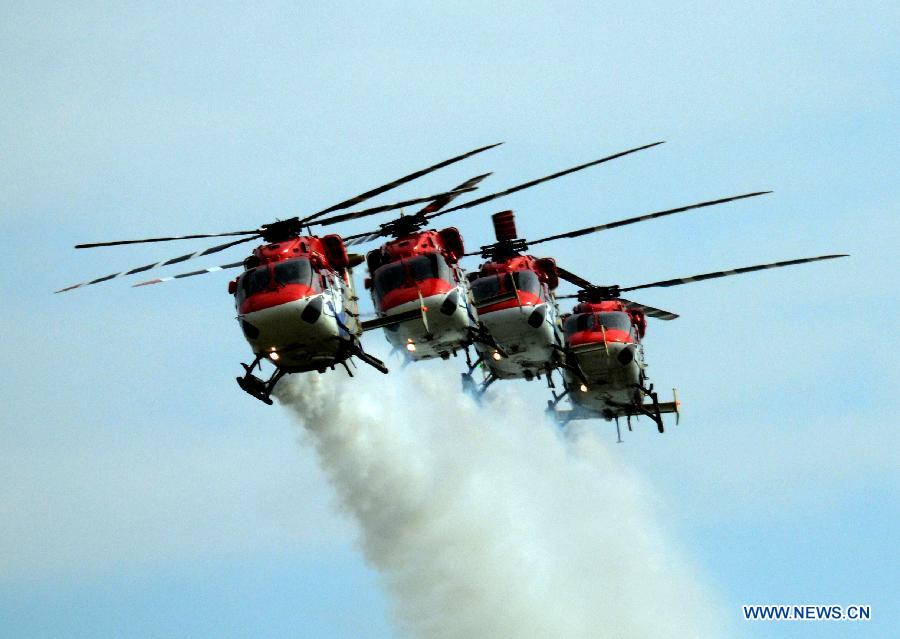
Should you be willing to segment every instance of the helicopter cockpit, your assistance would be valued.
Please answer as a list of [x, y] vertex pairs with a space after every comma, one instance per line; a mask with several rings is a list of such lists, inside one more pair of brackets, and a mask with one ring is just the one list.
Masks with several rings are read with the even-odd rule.
[[[437, 253], [429, 253], [387, 264], [378, 268], [374, 275], [372, 284], [376, 300], [379, 305], [384, 307], [386, 302], [391, 302], [392, 294], [397, 291], [414, 288], [421, 291], [423, 296], [439, 293], [444, 293], [454, 286], [454, 280], [450, 267], [443, 256]], [[429, 281], [433, 284], [438, 284], [435, 280], [445, 283], [445, 286], [425, 286]]]
[[247, 298], [264, 291], [278, 291], [290, 285], [298, 285], [303, 288], [302, 297], [321, 292], [322, 288], [319, 277], [307, 258], [296, 258], [271, 264], [264, 264], [243, 273], [239, 279], [236, 291], [236, 300], [239, 307]]
[[628, 313], [616, 311], [610, 312], [588, 313], [580, 313], [571, 315], [565, 320], [563, 328], [566, 335], [570, 336], [576, 333], [598, 333], [600, 338], [607, 342], [633, 342], [638, 340], [638, 334]]
[[510, 298], [519, 297], [520, 304], [539, 303], [543, 300], [543, 292], [540, 280], [536, 273], [530, 270], [520, 270], [498, 275], [491, 275], [477, 278], [471, 281], [471, 287], [474, 303], [478, 306], [484, 306]]

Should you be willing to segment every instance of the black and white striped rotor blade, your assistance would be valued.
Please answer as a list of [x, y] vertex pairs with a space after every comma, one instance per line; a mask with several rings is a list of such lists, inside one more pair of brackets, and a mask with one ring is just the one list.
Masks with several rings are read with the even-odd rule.
[[573, 284], [582, 289], [592, 288], [593, 284], [587, 280], [561, 267], [557, 266], [557, 273], [560, 278]]
[[211, 267], [191, 272], [179, 274], [171, 276], [157, 278], [132, 285], [133, 287], [137, 287], [157, 284], [173, 280], [207, 274], [221, 271], [227, 269], [242, 267], [243, 261], [223, 265]]
[[140, 239], [132, 240], [125, 240], [79, 244], [73, 248], [79, 249], [145, 243], [164, 242], [169, 241], [218, 237], [236, 236], [243, 235], [255, 235], [260, 232], [257, 230], [247, 231], [241, 231], [207, 234], [198, 234]]
[[647, 316], [662, 320], [672, 320], [676, 319], [680, 316], [668, 311], [632, 301], [623, 298], [619, 298], [619, 301], [623, 303], [628, 309], [634, 309], [642, 311]]
[[498, 146], [503, 143], [497, 143], [481, 147], [415, 172], [344, 201], [317, 212], [301, 220], [304, 224], [332, 212], [354, 206], [366, 200], [444, 167], [463, 160], [480, 153]]
[[391, 204], [383, 205], [362, 210], [340, 214], [311, 222], [311, 224], [323, 226], [365, 217], [379, 213], [417, 204], [428, 202], [430, 203], [448, 198], [452, 199], [465, 192], [470, 192], [476, 190], [475, 187], [468, 187], [461, 190], [455, 190], [432, 195], [415, 198]]
[[218, 252], [239, 244], [253, 240], [259, 236], [251, 236], [231, 242], [162, 261], [135, 268], [130, 270], [112, 274], [89, 281], [80, 283], [55, 291], [55, 293], [60, 293], [95, 284], [151, 270], [157, 268], [183, 262], [200, 257]]
[[645, 145], [614, 154], [603, 158], [586, 163], [512, 187], [502, 191], [484, 196], [448, 209], [431, 214], [429, 217], [433, 217], [447, 213], [476, 206], [484, 203], [531, 187], [599, 164], [643, 150], [662, 144], [663, 140], [655, 143]]
[[772, 269], [844, 257], [848, 254], [836, 254], [783, 261], [765, 264], [720, 271], [685, 277], [659, 281], [635, 286], [623, 287], [617, 290], [624, 292], [655, 287], [670, 287], [695, 282], [764, 270]]
[[550, 236], [528, 242], [529, 246], [564, 238], [573, 238], [636, 223], [687, 211], [716, 205], [771, 193], [771, 190], [761, 192], [754, 192], [736, 196], [698, 203], [650, 213], [613, 222]]

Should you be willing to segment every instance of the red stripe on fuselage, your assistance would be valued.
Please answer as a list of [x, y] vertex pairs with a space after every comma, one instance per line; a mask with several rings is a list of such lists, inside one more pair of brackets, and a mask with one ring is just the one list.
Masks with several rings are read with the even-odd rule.
[[598, 330], [594, 331], [590, 330], [574, 332], [567, 335], [566, 340], [570, 346], [574, 346], [593, 343], [601, 344], [606, 343], [632, 343], [634, 340], [628, 331], [624, 331], [615, 329], [605, 329], [605, 341], [603, 332]]
[[515, 297], [493, 304], [478, 308], [478, 314], [481, 315], [510, 308], [539, 305], [543, 302], [537, 294], [524, 291], [518, 291], [518, 299]]
[[432, 278], [416, 282], [414, 286], [405, 286], [394, 289], [384, 294], [379, 300], [378, 305], [380, 311], [385, 311], [400, 305], [406, 303], [419, 299], [419, 293], [423, 299], [440, 294], [445, 294], [451, 291], [456, 285], [438, 278]]
[[314, 289], [306, 285], [300, 284], [287, 284], [273, 290], [264, 290], [253, 294], [245, 299], [240, 305], [239, 312], [244, 314], [274, 307], [279, 305], [313, 296], [318, 294]]

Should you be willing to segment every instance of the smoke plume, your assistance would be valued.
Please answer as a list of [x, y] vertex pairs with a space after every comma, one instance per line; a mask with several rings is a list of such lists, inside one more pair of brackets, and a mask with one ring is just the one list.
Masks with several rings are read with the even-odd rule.
[[456, 378], [429, 370], [375, 379], [365, 376], [349, 380], [338, 374], [296, 376], [282, 383], [278, 397], [302, 422], [344, 509], [358, 522], [364, 556], [379, 572], [391, 598], [396, 624], [404, 635], [425, 639], [461, 638], [714, 637], [723, 634], [716, 607], [694, 573], [665, 540], [648, 508], [649, 499], [640, 482], [595, 433], [597, 421], [570, 430], [565, 437], [520, 397], [521, 385], [499, 390], [499, 398], [487, 407], [479, 407], [460, 393]]

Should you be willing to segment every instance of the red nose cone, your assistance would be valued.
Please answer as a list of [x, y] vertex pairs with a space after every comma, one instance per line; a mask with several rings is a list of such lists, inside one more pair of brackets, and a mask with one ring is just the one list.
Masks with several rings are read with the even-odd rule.
[[515, 239], [517, 235], [513, 210], [509, 210], [495, 213], [492, 218], [495, 231], [495, 235], [498, 242], [503, 241], [507, 241]]

